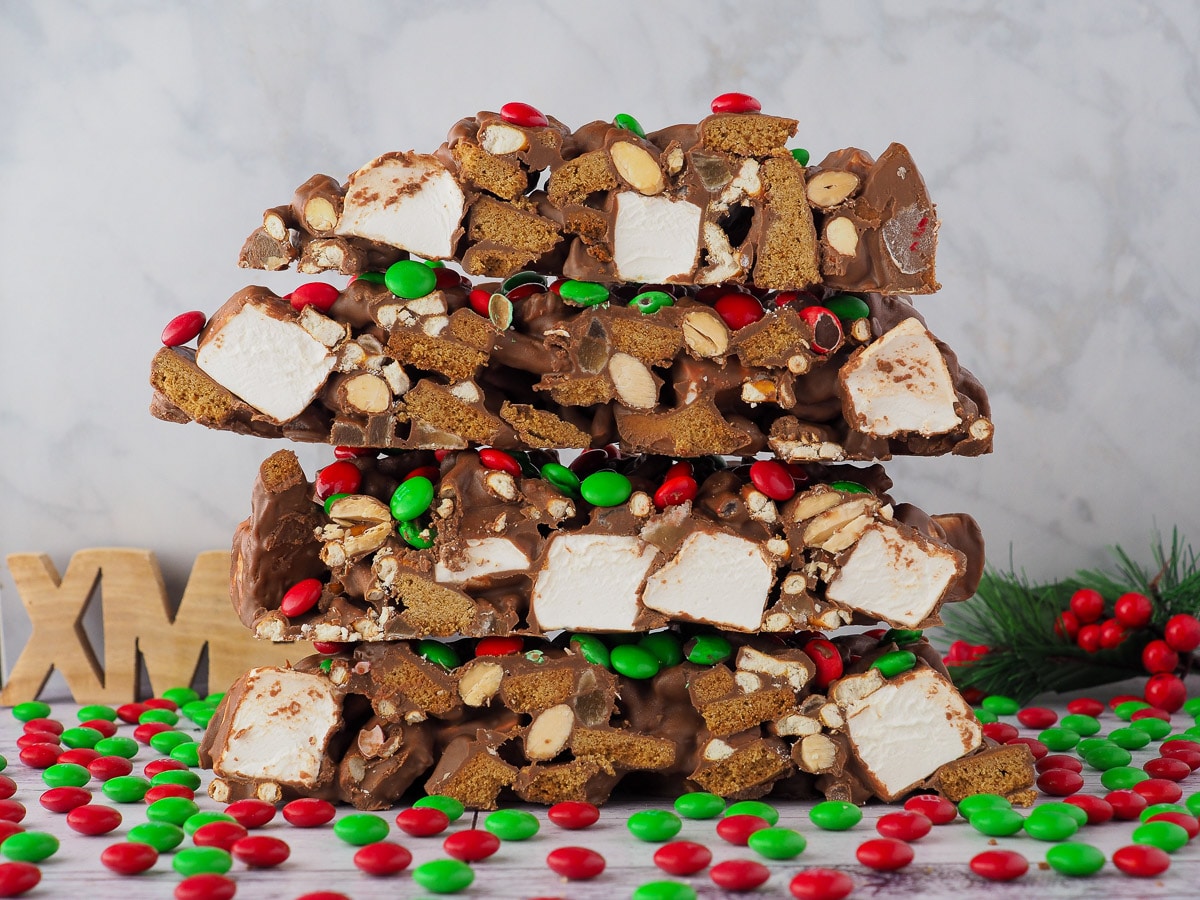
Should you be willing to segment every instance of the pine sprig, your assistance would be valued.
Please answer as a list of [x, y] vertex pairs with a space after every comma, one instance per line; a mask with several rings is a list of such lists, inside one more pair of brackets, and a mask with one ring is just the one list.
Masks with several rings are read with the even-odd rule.
[[[1168, 547], [1159, 535], [1152, 546], [1153, 570], [1144, 569], [1120, 547], [1114, 548], [1115, 572], [1082, 570], [1073, 577], [1043, 584], [1031, 584], [1023, 572], [987, 570], [974, 599], [942, 609], [950, 638], [989, 647], [990, 652], [968, 664], [950, 667], [951, 674], [960, 688], [976, 688], [987, 694], [1002, 694], [1024, 702], [1040, 693], [1077, 691], [1143, 674], [1140, 654], [1154, 627], [1160, 631], [1168, 618], [1181, 612], [1200, 616], [1200, 559], [1174, 530]], [[1086, 586], [1099, 591], [1110, 605], [1123, 593], [1134, 591], [1147, 595], [1155, 606], [1151, 628], [1133, 633], [1118, 648], [1087, 653], [1064, 634], [1055, 633], [1055, 624], [1075, 591]]]

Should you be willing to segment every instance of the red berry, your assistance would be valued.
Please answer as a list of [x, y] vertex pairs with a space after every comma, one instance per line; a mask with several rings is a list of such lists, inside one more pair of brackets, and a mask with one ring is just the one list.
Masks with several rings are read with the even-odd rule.
[[316, 827], [326, 824], [336, 816], [336, 808], [327, 801], [317, 798], [301, 798], [287, 803], [281, 810], [284, 819], [295, 827], [305, 828]]
[[1200, 833], [1200, 821], [1194, 816], [1179, 812], [1169, 811], [1154, 814], [1146, 819], [1147, 822], [1160, 820], [1171, 822], [1185, 829], [1189, 841], [1195, 839]]
[[599, 809], [593, 804], [583, 801], [562, 801], [550, 807], [547, 811], [547, 817], [555, 824], [562, 828], [570, 830], [578, 830], [594, 824], [599, 818]]
[[523, 639], [518, 636], [492, 636], [479, 639], [475, 648], [475, 657], [494, 656], [503, 656], [519, 654], [523, 651]]
[[904, 805], [904, 810], [918, 812], [926, 816], [935, 825], [943, 825], [954, 821], [958, 815], [956, 806], [945, 798], [934, 794], [921, 794], [909, 798]]
[[971, 869], [975, 874], [992, 881], [1006, 882], [1018, 878], [1026, 873], [1029, 867], [1028, 862], [1019, 852], [1008, 850], [989, 850], [978, 854], [972, 858], [969, 865]]
[[472, 309], [484, 318], [489, 318], [489, 306], [492, 292], [484, 289], [476, 288], [471, 290], [468, 296], [468, 301]]
[[200, 311], [190, 311], [178, 315], [169, 321], [162, 331], [161, 341], [165, 347], [176, 347], [187, 343], [198, 336], [206, 323], [206, 315]]
[[713, 114], [748, 113], [761, 112], [761, 103], [750, 95], [738, 92], [729, 92], [720, 95], [712, 100], [710, 107]]
[[229, 851], [233, 857], [249, 867], [256, 868], [272, 868], [281, 864], [290, 857], [290, 846], [282, 840], [268, 835], [260, 834], [241, 838], [232, 845]]
[[575, 881], [589, 880], [598, 876], [604, 871], [606, 864], [604, 857], [595, 851], [584, 847], [567, 846], [554, 849], [546, 856], [546, 864], [554, 872], [564, 878]]
[[1148, 805], [1147, 799], [1140, 794], [1128, 789], [1122, 789], [1109, 792], [1103, 799], [1112, 807], [1115, 818], [1122, 820], [1133, 820], [1138, 818], [1140, 814]]
[[308, 578], [302, 580], [291, 587], [282, 597], [279, 608], [282, 613], [290, 618], [302, 615], [315, 606], [323, 591], [324, 585], [318, 578]]
[[1147, 681], [1145, 691], [1146, 702], [1150, 703], [1155, 709], [1171, 713], [1178, 711], [1187, 699], [1187, 691], [1182, 679], [1169, 672], [1163, 672], [1151, 676]]
[[656, 866], [669, 874], [680, 876], [689, 876], [706, 868], [711, 863], [712, 853], [708, 848], [700, 844], [687, 841], [675, 841], [663, 845], [653, 854], [653, 861]]
[[1104, 599], [1098, 591], [1088, 588], [1083, 588], [1074, 592], [1069, 602], [1070, 608], [1075, 614], [1081, 625], [1097, 622], [1104, 613]]
[[310, 305], [323, 313], [328, 311], [337, 300], [340, 295], [339, 290], [332, 285], [322, 282], [310, 282], [304, 284], [292, 291], [288, 298], [293, 308], [299, 311]]
[[796, 494], [796, 486], [789, 471], [781, 464], [773, 460], [760, 460], [750, 465], [749, 471], [750, 480], [757, 489], [771, 499], [782, 502], [790, 499]]
[[1026, 707], [1017, 712], [1016, 717], [1021, 724], [1028, 728], [1040, 730], [1051, 727], [1058, 719], [1058, 714], [1050, 709], [1042, 707]]
[[834, 313], [822, 306], [809, 306], [800, 310], [799, 315], [810, 327], [813, 335], [812, 346], [818, 353], [825, 354], [832, 352], [840, 346], [843, 340], [843, 332], [840, 321]]
[[1081, 774], [1064, 769], [1053, 769], [1040, 775], [1037, 779], [1037, 787], [1045, 794], [1058, 797], [1065, 797], [1076, 793], [1082, 789], [1084, 780]]
[[1131, 844], [1118, 849], [1112, 855], [1112, 861], [1115, 867], [1125, 874], [1135, 877], [1154, 877], [1166, 871], [1170, 865], [1170, 855], [1159, 847], [1143, 844]]
[[248, 798], [231, 803], [225, 807], [224, 813], [233, 817], [238, 823], [248, 830], [260, 827], [271, 821], [276, 813], [276, 807], [272, 804], [253, 798]]
[[836, 645], [823, 637], [809, 641], [803, 648], [806, 655], [810, 657], [816, 666], [816, 687], [822, 690], [826, 688], [835, 680], [841, 677], [844, 667], [843, 661]]
[[317, 473], [314, 484], [315, 496], [322, 502], [334, 494], [353, 494], [359, 490], [362, 480], [362, 474], [358, 467], [348, 460], [337, 461], [322, 469]]
[[1080, 622], [1074, 612], [1068, 610], [1060, 614], [1056, 620], [1054, 630], [1057, 635], [1071, 642], [1076, 640], [1080, 627]]
[[770, 823], [761, 817], [747, 814], [739, 814], [725, 817], [716, 824], [716, 834], [726, 841], [737, 846], [747, 846], [750, 835], [757, 831], [770, 827]]
[[248, 836], [247, 828], [236, 822], [220, 820], [210, 822], [193, 831], [192, 840], [195, 845], [201, 847], [215, 847], [228, 851], [239, 841]]
[[878, 838], [865, 841], [856, 849], [856, 856], [861, 864], [878, 871], [893, 871], [904, 867], [913, 861], [914, 851], [909, 844], [890, 838]]
[[1101, 701], [1086, 697], [1084, 698], [1078, 698], [1069, 702], [1066, 707], [1069, 714], [1082, 714], [1097, 717], [1104, 713], [1105, 706]]
[[443, 843], [443, 848], [446, 854], [457, 860], [468, 863], [480, 861], [493, 855], [500, 848], [501, 842], [499, 838], [490, 832], [482, 829], [470, 829], [452, 833], [446, 837]]
[[1114, 616], [1120, 623], [1128, 628], [1133, 629], [1144, 627], [1150, 622], [1153, 614], [1153, 605], [1150, 599], [1141, 593], [1129, 592], [1120, 596], [1114, 603]]
[[528, 104], [514, 101], [504, 104], [500, 110], [500, 116], [506, 122], [523, 127], [535, 128], [548, 126], [548, 119], [540, 110]]
[[1109, 619], [1100, 624], [1100, 634], [1099, 641], [1101, 649], [1113, 649], [1119, 646], [1127, 637], [1126, 627], [1116, 619]]
[[145, 871], [154, 865], [158, 857], [157, 851], [150, 845], [134, 842], [123, 842], [108, 846], [101, 853], [100, 861], [108, 869], [122, 875], [134, 875]]
[[1076, 640], [1078, 646], [1088, 653], [1096, 653], [1100, 648], [1101, 629], [1099, 625], [1093, 624], [1089, 624], [1081, 627]]
[[985, 724], [982, 728], [984, 735], [1002, 744], [1005, 744], [1019, 736], [1019, 732], [1017, 728], [1010, 724], [1002, 722], [994, 722]]
[[1188, 614], [1179, 614], [1171, 617], [1167, 622], [1164, 631], [1164, 639], [1171, 648], [1182, 653], [1189, 653], [1200, 647], [1200, 621]]
[[671, 475], [668, 471], [668, 475], [654, 494], [655, 505], [660, 509], [694, 500], [698, 492], [698, 485], [695, 479], [689, 474], [683, 474]]
[[76, 808], [90, 803], [92, 796], [90, 792], [83, 788], [79, 787], [62, 786], [49, 789], [43, 792], [39, 798], [39, 803], [50, 812], [61, 813], [66, 813]]
[[122, 821], [122, 814], [116, 809], [101, 805], [88, 804], [71, 810], [66, 817], [66, 823], [70, 828], [78, 833], [90, 836], [94, 836], [109, 833], [121, 825]]
[[408, 835], [415, 837], [426, 837], [440, 834], [449, 826], [449, 818], [445, 812], [433, 807], [412, 807], [401, 811], [397, 816], [396, 821], [397, 826]]
[[1114, 813], [1113, 806], [1104, 799], [1088, 794], [1076, 794], [1067, 798], [1063, 801], [1083, 810], [1088, 815], [1087, 824], [1091, 825], [1102, 824], [1113, 819]]
[[27, 862], [12, 861], [0, 864], [0, 897], [16, 897], [29, 891], [39, 884], [41, 877], [41, 871], [37, 866]]
[[1023, 744], [1029, 748], [1035, 760], [1039, 760], [1047, 755], [1049, 751], [1047, 746], [1037, 739], [1029, 737], [1018, 737], [1005, 742], [1008, 745]]
[[519, 462], [509, 454], [503, 451], [492, 448], [483, 448], [478, 451], [479, 458], [483, 466], [488, 469], [503, 471], [518, 477], [522, 474]]
[[1158, 779], [1164, 779], [1174, 782], [1178, 782], [1188, 777], [1192, 771], [1191, 767], [1181, 759], [1160, 756], [1149, 760], [1142, 766], [1143, 770], [1153, 778]]
[[712, 867], [709, 874], [712, 881], [718, 886], [732, 892], [740, 892], [753, 890], [766, 882], [770, 876], [770, 870], [759, 862], [752, 860], [733, 859], [721, 862]]
[[730, 329], [735, 331], [747, 326], [761, 319], [765, 313], [761, 304], [756, 298], [746, 294], [731, 293], [723, 296], [712, 305], [714, 309]]
[[1176, 783], [1166, 779], [1153, 777], [1133, 785], [1132, 790], [1146, 799], [1149, 804], [1168, 803], [1174, 803], [1182, 797], [1182, 788]]
[[1054, 754], [1042, 758], [1036, 761], [1035, 768], [1040, 774], [1053, 769], [1065, 769], [1077, 773], [1082, 773], [1083, 763], [1076, 757], [1064, 754]]
[[876, 821], [876, 830], [881, 836], [909, 842], [917, 840], [927, 835], [931, 829], [933, 824], [929, 817], [919, 811], [905, 810], [885, 814]]
[[187, 877], [177, 884], [174, 891], [174, 900], [232, 900], [236, 893], [236, 882], [228, 877], [213, 873], [202, 873]]
[[404, 847], [393, 842], [383, 841], [363, 846], [354, 854], [353, 861], [356, 867], [367, 874], [378, 876], [389, 876], [404, 870], [411, 864], [412, 854]]
[[811, 868], [803, 870], [793, 877], [789, 885], [789, 891], [796, 900], [841, 900], [849, 895], [854, 889], [854, 882], [845, 872], [822, 868]]
[[1179, 663], [1179, 655], [1164, 640], [1156, 639], [1147, 643], [1142, 652], [1142, 665], [1150, 674], [1169, 673], [1174, 671]]

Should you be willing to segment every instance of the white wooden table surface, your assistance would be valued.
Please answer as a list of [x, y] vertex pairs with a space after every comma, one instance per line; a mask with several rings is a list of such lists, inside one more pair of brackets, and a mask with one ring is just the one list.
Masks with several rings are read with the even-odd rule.
[[[790, 862], [764, 861], [773, 874], [767, 883], [750, 894], [732, 894], [714, 886], [706, 871], [685, 880], [704, 898], [738, 897], [789, 898], [788, 882], [802, 868], [818, 866], [844, 869], [855, 881], [854, 897], [920, 897], [924, 900], [983, 898], [1193, 898], [1200, 897], [1200, 840], [1172, 855], [1172, 868], [1156, 879], [1133, 879], [1122, 874], [1109, 863], [1092, 878], [1070, 879], [1040, 866], [1050, 845], [1022, 836], [992, 840], [976, 832], [963, 820], [937, 828], [914, 845], [916, 859], [907, 869], [894, 873], [874, 873], [855, 861], [855, 848], [875, 835], [874, 820], [898, 807], [869, 805], [861, 823], [846, 833], [823, 832], [810, 824], [807, 813], [812, 803], [778, 803], [781, 825], [798, 829], [809, 840], [805, 853]], [[657, 845], [633, 840], [623, 824], [631, 812], [653, 805], [669, 809], [667, 804], [625, 801], [606, 804], [596, 825], [581, 831], [566, 831], [548, 822], [541, 807], [527, 807], [543, 821], [539, 835], [524, 843], [506, 843], [494, 857], [476, 865], [476, 883], [458, 896], [473, 898], [522, 898], [551, 897], [598, 900], [629, 897], [637, 884], [669, 877], [650, 862]], [[27, 898], [171, 898], [179, 879], [165, 853], [150, 872], [127, 878], [110, 873], [98, 861], [103, 848], [124, 838], [131, 827], [145, 821], [144, 804], [111, 805], [93, 780], [94, 802], [118, 807], [125, 822], [108, 836], [84, 837], [69, 830], [63, 815], [46, 812], [37, 801], [44, 788], [40, 772], [21, 765], [15, 741], [22, 727], [6, 708], [0, 712], [0, 752], [10, 761], [5, 773], [19, 785], [14, 798], [27, 806], [26, 829], [49, 831], [62, 841], [60, 852], [42, 864], [43, 881]], [[289, 843], [292, 857], [276, 870], [249, 870], [237, 861], [229, 875], [237, 880], [239, 899], [293, 898], [317, 889], [338, 890], [354, 900], [427, 897], [406, 871], [387, 879], [363, 875], [351, 863], [355, 849], [334, 836], [331, 825], [309, 830], [293, 828], [279, 816], [259, 832], [276, 836]], [[585, 845], [605, 855], [608, 870], [591, 882], [565, 882], [545, 866], [545, 855], [555, 847]], [[1019, 850], [1030, 862], [1030, 872], [1007, 885], [988, 882], [972, 874], [967, 864], [972, 855], [994, 847]], [[714, 835], [715, 821], [685, 821], [678, 837], [710, 846], [716, 862], [733, 858], [758, 859], [748, 848], [729, 845]], [[1093, 844], [1108, 855], [1128, 842], [1135, 823], [1118, 821], [1083, 828], [1073, 839]], [[413, 865], [442, 856], [442, 837], [410, 838], [393, 825], [389, 838], [406, 846], [413, 854]], [[74, 704], [53, 703], [53, 715], [69, 727], [77, 722]], [[1085, 768], [1085, 792], [1105, 794], [1098, 773]], [[135, 775], [158, 754], [144, 745], [133, 762]], [[1185, 798], [1200, 789], [1199, 771], [1182, 782]], [[1134, 753], [1135, 766], [1157, 754], [1153, 745]], [[196, 796], [202, 810], [222, 809], [201, 791]], [[1106, 712], [1102, 734], [1123, 723]], [[1174, 723], [1179, 731], [1192, 725], [1190, 718], [1177, 713]], [[471, 827], [470, 812], [450, 829]], [[122, 724], [118, 734], [132, 734], [133, 726]], [[1065, 700], [1050, 701], [1062, 711]], [[392, 823], [395, 814], [381, 813]]]

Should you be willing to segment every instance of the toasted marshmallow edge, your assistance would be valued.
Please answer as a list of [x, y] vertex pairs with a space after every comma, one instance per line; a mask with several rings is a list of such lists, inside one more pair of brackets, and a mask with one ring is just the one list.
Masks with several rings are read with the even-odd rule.
[[342, 215], [336, 230], [338, 235], [359, 237], [403, 249], [427, 258], [448, 258], [453, 256], [453, 237], [460, 225], [465, 211], [465, 196], [451, 173], [434, 157], [415, 154], [389, 154], [378, 158], [352, 175], [348, 183]]
[[902, 627], [916, 627], [931, 613], [958, 571], [958, 561], [953, 551], [930, 543], [906, 539], [895, 526], [877, 523], [866, 530], [853, 547], [848, 558], [827, 588], [826, 597], [841, 606], [883, 618]]
[[851, 421], [863, 421], [866, 433], [883, 436], [914, 432], [925, 436], [946, 433], [961, 424], [961, 418], [955, 411], [956, 395], [948, 368], [931, 335], [916, 318], [908, 318], [868, 346], [861, 355], [844, 366], [842, 372], [843, 385], [856, 418]]
[[981, 726], [970, 708], [951, 684], [931, 669], [919, 668], [891, 679], [846, 711], [846, 729], [858, 757], [886, 793], [881, 799], [889, 801], [911, 789], [945, 763], [955, 760], [976, 749], [982, 742]]
[[435, 567], [435, 580], [440, 583], [461, 584], [476, 578], [508, 573], [527, 571], [531, 563], [528, 557], [513, 541], [503, 538], [486, 538], [482, 539], [467, 539], [465, 543], [465, 564], [460, 568], [453, 568], [446, 562], [439, 560]]
[[336, 357], [327, 347], [294, 321], [280, 319], [265, 313], [249, 302], [201, 343], [196, 355], [196, 364], [212, 379], [264, 414], [281, 423], [295, 418], [314, 400], [336, 363]]
[[649, 569], [658, 553], [656, 548], [634, 536], [610, 536], [587, 534], [558, 534], [551, 539], [542, 570], [537, 575], [531, 597], [531, 608], [541, 630], [560, 629], [610, 631], [633, 631], [640, 610], [639, 598]]
[[258, 780], [269, 780], [309, 788], [317, 786], [330, 738], [342, 726], [341, 701], [327, 677], [285, 669], [269, 667], [252, 669], [243, 676], [241, 698], [232, 714], [228, 740], [213, 765], [217, 775]]
[[726, 533], [693, 532], [684, 540], [675, 556], [648, 579], [643, 596], [645, 606], [673, 617], [721, 625], [738, 631], [755, 631], [759, 629], [768, 595], [774, 579], [775, 567], [756, 542]]
[[664, 282], [690, 275], [696, 263], [700, 238], [701, 210], [699, 206], [685, 201], [673, 201], [663, 196], [645, 196], [633, 191], [623, 191], [616, 196], [616, 215], [613, 230], [613, 262], [622, 280], [647, 283]]

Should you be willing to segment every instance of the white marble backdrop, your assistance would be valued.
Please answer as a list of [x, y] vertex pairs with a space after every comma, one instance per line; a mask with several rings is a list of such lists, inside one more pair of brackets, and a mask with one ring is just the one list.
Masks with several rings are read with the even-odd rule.
[[[455, 119], [517, 98], [575, 125], [627, 111], [650, 128], [704, 116], [712, 96], [733, 89], [755, 94], [766, 110], [800, 119], [799, 141], [815, 155], [853, 144], [878, 154], [893, 139], [909, 145], [943, 216], [938, 270], [944, 291], [919, 302], [931, 326], [990, 389], [997, 431], [994, 455], [983, 460], [919, 459], [892, 464], [896, 496], [932, 511], [967, 510], [980, 519], [993, 560], [1045, 578], [1100, 564], [1114, 542], [1144, 556], [1154, 528], [1178, 526], [1200, 546], [1200, 480], [1197, 476], [1200, 311], [1194, 282], [1200, 203], [1200, 6], [1194, 3], [927, 0], [800, 2], [473, 0], [469, 2], [3, 2], [0, 15], [0, 553], [43, 550], [63, 569], [74, 550], [91, 546], [139, 546], [156, 550], [177, 593], [197, 551], [228, 546], [233, 527], [246, 514], [255, 467], [274, 447], [267, 441], [158, 422], [149, 415], [148, 365], [164, 322], [185, 309], [212, 311], [239, 286], [258, 281], [285, 293], [298, 277], [238, 270], [236, 251], [259, 217], [314, 171], [344, 175], [383, 150], [435, 147]], [[29, 631], [6, 570], [0, 576], [9, 667]], [[301, 456], [310, 469], [330, 456], [310, 447]]]

